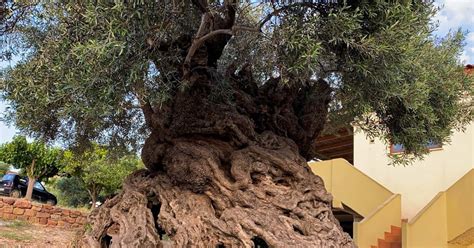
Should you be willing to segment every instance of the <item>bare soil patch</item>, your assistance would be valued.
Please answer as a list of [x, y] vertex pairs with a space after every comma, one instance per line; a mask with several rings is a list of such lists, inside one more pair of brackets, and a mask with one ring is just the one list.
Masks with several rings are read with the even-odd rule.
[[30, 224], [26, 222], [18, 221], [0, 221], [0, 248], [7, 247], [24, 248], [28, 247], [43, 248], [54, 248], [75, 247], [75, 241], [80, 231], [76, 229], [69, 229]]

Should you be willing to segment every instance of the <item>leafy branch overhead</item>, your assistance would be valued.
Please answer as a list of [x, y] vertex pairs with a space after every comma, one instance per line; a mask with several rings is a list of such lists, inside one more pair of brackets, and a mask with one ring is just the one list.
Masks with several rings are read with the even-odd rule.
[[[259, 245], [274, 247], [354, 247], [353, 240], [340, 226], [331, 210], [332, 197], [326, 190], [320, 177], [311, 172], [306, 162], [316, 157], [316, 142], [321, 134], [334, 132], [351, 123], [373, 137], [380, 137], [387, 142], [402, 144], [409, 155], [422, 156], [426, 151], [423, 144], [430, 142], [447, 142], [450, 132], [472, 120], [473, 86], [457, 60], [464, 38], [460, 31], [441, 38], [432, 35], [435, 26], [430, 22], [436, 11], [431, 0], [393, 0], [299, 1], [294, 3], [224, 0], [181, 0], [133, 1], [70, 1], [42, 2], [28, 8], [27, 14], [9, 14], [10, 28], [6, 36], [8, 52], [22, 54], [20, 63], [3, 73], [0, 92], [11, 108], [5, 117], [26, 133], [46, 140], [53, 139], [80, 150], [86, 161], [71, 168], [71, 173], [83, 172], [107, 182], [102, 176], [110, 172], [102, 169], [107, 162], [102, 147], [124, 150], [141, 149], [141, 157], [147, 170], [140, 170], [127, 177], [121, 192], [90, 215], [94, 222], [84, 239], [88, 246], [162, 247], [165, 233], [174, 247], [253, 247]], [[91, 195], [102, 185], [92, 184]]]
[[[464, 76], [456, 58], [462, 50], [463, 34], [459, 31], [442, 38], [431, 36], [434, 26], [430, 21], [437, 10], [427, 1], [380, 1], [376, 4], [369, 4], [364, 1], [348, 1], [330, 4], [307, 3], [277, 4], [192, 1], [129, 1], [131, 2], [64, 3], [25, 5], [28, 11], [10, 15], [18, 19], [5, 40], [10, 52], [27, 53], [19, 64], [4, 74], [1, 85], [2, 96], [12, 104], [6, 117], [24, 131], [35, 136], [60, 139], [67, 144], [85, 144], [92, 140], [113, 146], [139, 147], [148, 131], [146, 120], [149, 111], [163, 109], [179, 92], [189, 86], [189, 72], [198, 70], [203, 65], [221, 84], [211, 86], [210, 96], [218, 95], [234, 102], [229, 90], [229, 82], [222, 76], [230, 67], [238, 69], [250, 65], [255, 80], [260, 87], [271, 78], [278, 78], [281, 84], [302, 89], [304, 85], [321, 79], [329, 84], [331, 92], [327, 131], [335, 130], [342, 125], [353, 122], [371, 136], [378, 136], [389, 142], [403, 144], [408, 153], [419, 155], [426, 153], [422, 145], [431, 140], [446, 142], [452, 129], [460, 127], [472, 119], [472, 108], [461, 99], [461, 93], [472, 95], [473, 86]], [[197, 59], [204, 49], [208, 49], [209, 56]], [[163, 115], [159, 122], [167, 118]]]

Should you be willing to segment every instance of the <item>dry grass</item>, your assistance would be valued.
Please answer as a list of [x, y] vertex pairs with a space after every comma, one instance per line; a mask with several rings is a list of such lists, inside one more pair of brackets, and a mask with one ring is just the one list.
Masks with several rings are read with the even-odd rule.
[[69, 229], [64, 229], [56, 227], [48, 227], [39, 225], [35, 225], [22, 221], [12, 221], [8, 222], [2, 221], [0, 227], [0, 248], [7, 247], [18, 247], [25, 248], [29, 247], [34, 248], [38, 247], [39, 248], [45, 247], [50, 248], [77, 247], [77, 246], [73, 244], [77, 239], [78, 231]]

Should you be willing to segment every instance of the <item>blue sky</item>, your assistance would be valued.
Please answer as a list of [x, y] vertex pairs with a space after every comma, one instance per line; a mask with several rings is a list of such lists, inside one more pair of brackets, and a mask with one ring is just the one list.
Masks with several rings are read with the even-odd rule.
[[[439, 27], [436, 34], [442, 36], [449, 32], [449, 30], [456, 30], [460, 27], [466, 31], [472, 31], [467, 34], [465, 47], [463, 52], [460, 56], [460, 60], [465, 64], [474, 64], [474, 0], [436, 0], [436, 5], [443, 7], [441, 11], [434, 17], [434, 21], [439, 22]], [[16, 131], [15, 127], [10, 126], [6, 126], [6, 124], [0, 121], [0, 144], [10, 141], [17, 131]], [[5, 102], [0, 101], [0, 116], [5, 110], [6, 106]], [[0, 68], [10, 65], [8, 63], [0, 62]]]
[[455, 30], [460, 27], [466, 31], [472, 31], [467, 34], [466, 41], [466, 46], [464, 47], [464, 51], [460, 58], [461, 61], [465, 64], [474, 64], [474, 0], [436, 0], [436, 5], [443, 7], [441, 11], [433, 19], [439, 23], [439, 28], [436, 34], [442, 35], [446, 34], [450, 29]]

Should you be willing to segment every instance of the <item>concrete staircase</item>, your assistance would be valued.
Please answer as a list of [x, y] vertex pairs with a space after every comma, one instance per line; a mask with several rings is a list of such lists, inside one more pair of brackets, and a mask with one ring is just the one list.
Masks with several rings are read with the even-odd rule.
[[382, 239], [378, 238], [378, 244], [376, 245], [372, 245], [371, 248], [401, 248], [402, 246], [401, 227], [391, 226], [391, 231], [389, 232], [385, 232], [384, 234], [384, 238]]
[[[363, 248], [369, 248], [377, 242], [378, 247], [401, 247], [401, 195], [393, 193], [343, 159], [333, 159], [324, 161], [308, 163], [314, 173], [322, 178], [326, 188], [333, 196], [333, 200], [332, 205], [333, 209], [341, 209], [342, 212], [353, 214], [353, 219], [346, 222], [352, 222], [352, 228], [345, 228], [346, 231], [352, 232], [352, 236], [357, 246]], [[350, 224], [339, 220], [346, 225]]]

